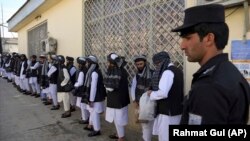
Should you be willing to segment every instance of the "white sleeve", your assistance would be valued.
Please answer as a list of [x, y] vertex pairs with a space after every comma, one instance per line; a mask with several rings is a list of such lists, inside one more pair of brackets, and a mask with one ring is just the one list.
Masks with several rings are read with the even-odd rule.
[[12, 61], [10, 61], [4, 65], [6, 66], [4, 67], [9, 67], [10, 66], [10, 62]]
[[68, 82], [70, 79], [70, 77], [67, 69], [65, 68], [63, 68], [63, 71], [64, 79], [61, 83], [61, 86], [65, 86]]
[[93, 72], [91, 76], [91, 83], [90, 96], [90, 100], [89, 98], [90, 102], [93, 102], [95, 100], [97, 88], [98, 78], [98, 74], [95, 72]]
[[55, 66], [51, 66], [47, 74], [49, 78], [57, 69]]
[[29, 68], [31, 69], [37, 69], [39, 66], [39, 62], [36, 62], [37, 63], [33, 66]]
[[135, 76], [132, 81], [131, 88], [131, 97], [134, 102], [135, 99], [135, 93], [137, 81], [136, 80], [136, 76]]
[[168, 97], [168, 94], [173, 84], [174, 74], [173, 72], [169, 70], [165, 70], [163, 73], [159, 83], [159, 90], [157, 91], [152, 91], [151, 96], [150, 94], [150, 99], [153, 100], [158, 100], [163, 99]]
[[77, 87], [75, 88], [82, 86], [83, 84], [84, 77], [84, 73], [82, 72], [80, 72], [78, 76], [77, 81], [74, 85], [74, 87]]

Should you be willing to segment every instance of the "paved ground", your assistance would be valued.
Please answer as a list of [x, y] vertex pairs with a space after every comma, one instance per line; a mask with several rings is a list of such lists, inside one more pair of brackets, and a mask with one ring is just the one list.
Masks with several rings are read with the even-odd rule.
[[[64, 119], [60, 117], [64, 110], [61, 108], [57, 111], [50, 111], [51, 106], [44, 106], [39, 98], [35, 98], [30, 96], [24, 95], [20, 93], [13, 87], [11, 83], [7, 83], [5, 79], [0, 78], [0, 141], [59, 141], [112, 141], [107, 136], [115, 132], [114, 125], [109, 123], [104, 120], [104, 114], [101, 118], [102, 122], [102, 136], [93, 137], [91, 138], [87, 137], [88, 131], [83, 131], [83, 125], [78, 124], [80, 117], [80, 112], [78, 108], [70, 118]], [[127, 141], [141, 141], [141, 135], [139, 127], [137, 128], [126, 127], [126, 137]]]

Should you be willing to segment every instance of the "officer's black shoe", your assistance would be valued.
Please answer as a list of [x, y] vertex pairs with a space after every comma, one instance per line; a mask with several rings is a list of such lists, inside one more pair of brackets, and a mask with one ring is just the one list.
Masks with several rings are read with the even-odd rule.
[[87, 137], [91, 137], [101, 135], [101, 132], [99, 131], [93, 131], [87, 135], [89, 136]]

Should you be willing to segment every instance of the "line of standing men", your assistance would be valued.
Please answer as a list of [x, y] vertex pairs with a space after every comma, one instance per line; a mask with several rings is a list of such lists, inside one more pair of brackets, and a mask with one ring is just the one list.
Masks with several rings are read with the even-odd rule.
[[[228, 59], [228, 55], [222, 52], [228, 41], [228, 36], [229, 30], [225, 20], [225, 14], [223, 5], [212, 4], [192, 7], [185, 10], [185, 17], [183, 25], [172, 30], [174, 32], [179, 32], [182, 38], [181, 49], [185, 51], [188, 61], [193, 62], [197, 62], [202, 66], [194, 75], [190, 92], [183, 101], [183, 72], [173, 65], [167, 52], [162, 51], [153, 56], [153, 62], [157, 69], [152, 71], [148, 66], [146, 57], [142, 55], [135, 57], [134, 61], [138, 71], [132, 82], [131, 95], [135, 109], [145, 108], [139, 104], [142, 93], [146, 93], [152, 101], [156, 101], [156, 108], [155, 119], [142, 124], [143, 140], [150, 141], [152, 137], [152, 134], [157, 135], [160, 141], [168, 141], [168, 131], [169, 125], [176, 124], [247, 124], [248, 118], [250, 95], [250, 88], [248, 83], [234, 65]], [[107, 96], [107, 106], [105, 119], [109, 122], [114, 122], [117, 133], [110, 135], [109, 137], [121, 141], [125, 140], [125, 127], [128, 122], [128, 104], [130, 104], [128, 86], [127, 73], [124, 68], [126, 61], [121, 57], [115, 53], [110, 53], [107, 58], [108, 62], [108, 69], [103, 77], [99, 68], [97, 58], [93, 55], [77, 58], [79, 69], [76, 74], [74, 95], [76, 96], [76, 105], [81, 106], [82, 116], [82, 124], [89, 124], [83, 129], [91, 131], [88, 135], [90, 137], [100, 135], [100, 113], [104, 112], [104, 101]], [[47, 97], [54, 100], [52, 110], [59, 109], [58, 101], [63, 101], [65, 110], [61, 117], [66, 117], [70, 116], [69, 92], [64, 89], [70, 79], [69, 71], [64, 65], [65, 60], [64, 57], [60, 56], [51, 56], [52, 62], [48, 64], [45, 56], [40, 56], [40, 59], [44, 60], [41, 66], [41, 74], [39, 78], [42, 89], [42, 93], [48, 93]], [[25, 82], [23, 79], [25, 70], [21, 67], [20, 79]], [[22, 62], [21, 66], [27, 66], [26, 62]], [[20, 86], [27, 91], [26, 86]], [[47, 105], [51, 100], [45, 102]], [[57, 92], [63, 92], [58, 94], [57, 100]], [[23, 54], [20, 59], [23, 60]]]
[[[103, 113], [105, 109], [104, 104], [105, 99], [107, 96], [107, 106], [105, 120], [111, 123], [114, 122], [117, 132], [109, 136], [112, 139], [117, 139], [121, 141], [125, 140], [125, 127], [128, 123], [128, 105], [130, 102], [128, 80], [128, 74], [124, 67], [126, 63], [125, 59], [115, 53], [112, 53], [107, 56], [108, 67], [107, 71], [103, 77], [98, 64], [98, 60], [95, 56], [91, 55], [87, 57], [79, 57], [76, 59], [78, 64], [78, 70], [74, 65], [73, 67], [74, 58], [67, 56], [66, 59], [61, 55], [39, 55], [39, 63], [35, 61], [35, 56], [31, 57], [34, 62], [33, 65], [29, 65], [32, 67], [36, 66], [37, 72], [37, 84], [39, 84], [41, 98], [44, 102], [45, 105], [53, 104], [51, 110], [57, 110], [61, 107], [58, 102], [63, 102], [65, 112], [62, 115], [62, 119], [71, 116], [71, 112], [75, 110], [75, 106], [81, 107], [81, 124], [87, 124], [84, 130], [92, 131], [88, 135], [89, 137], [101, 135], [100, 113]], [[170, 61], [169, 55], [165, 52], [161, 52], [156, 54], [153, 59], [158, 65], [156, 73], [147, 66], [146, 56], [137, 56], [134, 61], [138, 69], [138, 73], [133, 80], [131, 89], [132, 99], [137, 105], [143, 92], [150, 90], [156, 94], [151, 94], [152, 99], [161, 93], [161, 88], [164, 88], [163, 94], [167, 94], [170, 89], [173, 82], [169, 83], [167, 89], [164, 85], [172, 76], [166, 73], [168, 66], [174, 66]], [[149, 121], [151, 122], [142, 124], [143, 130], [143, 140], [150, 141], [152, 137], [153, 125], [154, 121]], [[70, 82], [75, 85], [73, 90], [66, 90], [65, 87]], [[157, 115], [161, 115], [161, 110], [163, 105], [159, 106]], [[160, 82], [161, 75], [164, 75], [164, 81]], [[165, 124], [158, 123], [158, 125], [154, 125], [155, 128]], [[155, 84], [153, 88], [151, 84], [152, 79]], [[166, 99], [166, 96], [161, 98], [155, 100]], [[26, 55], [20, 55], [22, 59]], [[179, 95], [183, 98], [183, 92]], [[161, 134], [162, 138], [166, 135], [165, 134]], [[22, 68], [23, 70], [27, 70], [27, 68]], [[182, 91], [183, 87], [179, 90]], [[158, 89], [158, 83], [160, 87]]]

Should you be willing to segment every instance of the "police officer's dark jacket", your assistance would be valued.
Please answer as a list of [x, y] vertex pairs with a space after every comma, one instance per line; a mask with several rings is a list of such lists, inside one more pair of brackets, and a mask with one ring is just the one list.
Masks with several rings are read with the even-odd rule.
[[235, 66], [228, 60], [228, 54], [221, 54], [216, 56], [211, 59], [196, 72], [193, 76], [192, 84], [191, 89], [187, 98], [184, 105], [184, 111], [181, 122], [183, 124], [245, 124], [248, 118], [249, 102], [250, 89], [249, 85], [245, 79]]

